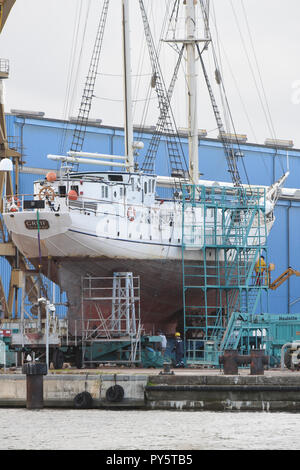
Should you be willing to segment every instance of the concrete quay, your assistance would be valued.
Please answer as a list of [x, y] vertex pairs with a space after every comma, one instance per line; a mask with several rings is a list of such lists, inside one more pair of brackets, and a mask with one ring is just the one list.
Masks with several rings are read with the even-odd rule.
[[[199, 410], [225, 411], [300, 411], [300, 372], [283, 369], [266, 370], [263, 375], [250, 375], [249, 369], [240, 369], [237, 375], [226, 375], [218, 369], [176, 369], [169, 374], [163, 374], [161, 369], [132, 369], [103, 367], [91, 370], [63, 369], [59, 371], [50, 371], [43, 378], [43, 408], [80, 408], [75, 402], [78, 395], [86, 393], [93, 398], [89, 408], [130, 409]], [[0, 407], [26, 407], [26, 377], [21, 370], [0, 372]], [[117, 385], [124, 395], [112, 401], [107, 389], [113, 389]]]

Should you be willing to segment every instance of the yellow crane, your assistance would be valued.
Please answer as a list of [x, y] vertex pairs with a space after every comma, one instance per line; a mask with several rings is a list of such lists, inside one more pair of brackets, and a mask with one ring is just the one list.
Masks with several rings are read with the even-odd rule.
[[15, 0], [0, 0], [0, 33], [1, 33], [9, 14], [15, 2]]
[[289, 266], [287, 270], [286, 270], [277, 278], [271, 283], [270, 280], [270, 271], [273, 269], [270, 269], [271, 264], [268, 269], [269, 273], [269, 288], [273, 290], [275, 290], [290, 277], [293, 275], [300, 276], [300, 271], [298, 271]]

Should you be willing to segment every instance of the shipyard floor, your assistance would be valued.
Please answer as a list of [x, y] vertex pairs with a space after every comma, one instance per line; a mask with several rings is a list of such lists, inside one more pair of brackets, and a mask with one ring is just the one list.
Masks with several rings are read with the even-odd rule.
[[[160, 368], [150, 368], [122, 367], [101, 366], [103, 367], [80, 369], [73, 367], [65, 367], [62, 369], [57, 370], [50, 368], [48, 374], [54, 375], [57, 374], [76, 374], [83, 375], [90, 374], [88, 375], [103, 374], [120, 374], [129, 376], [132, 375], [141, 375], [145, 376], [162, 375], [164, 369]], [[223, 370], [217, 367], [213, 368], [203, 367], [199, 368], [193, 367], [189, 367], [185, 368], [175, 368], [170, 370], [177, 376], [207, 376], [224, 375]], [[264, 375], [272, 377], [287, 376], [300, 375], [300, 371], [287, 369], [275, 368], [264, 369]], [[21, 367], [10, 367], [12, 368], [0, 369], [0, 374], [11, 374], [22, 373]], [[250, 369], [246, 367], [244, 368], [239, 368], [238, 374], [243, 376], [250, 375]]]

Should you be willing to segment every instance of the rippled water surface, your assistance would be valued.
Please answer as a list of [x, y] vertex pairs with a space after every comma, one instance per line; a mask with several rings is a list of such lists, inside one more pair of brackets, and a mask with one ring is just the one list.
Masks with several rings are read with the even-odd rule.
[[164, 411], [120, 411], [98, 410], [51, 410], [47, 409], [36, 411], [24, 409], [0, 409], [0, 449], [73, 450], [105, 450], [109, 449], [126, 450], [160, 450], [171, 449], [175, 450], [248, 449], [300, 449], [300, 414], [256, 412], [235, 413]]

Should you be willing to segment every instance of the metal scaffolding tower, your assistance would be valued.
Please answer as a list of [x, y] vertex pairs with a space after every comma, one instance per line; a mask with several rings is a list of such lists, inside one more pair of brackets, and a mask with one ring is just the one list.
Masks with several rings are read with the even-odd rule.
[[140, 277], [134, 277], [131, 272], [117, 272], [111, 277], [82, 277], [82, 317], [81, 321], [82, 355], [82, 362], [86, 364], [113, 362], [131, 364], [141, 361], [141, 337], [140, 304]]
[[[263, 254], [266, 260], [267, 240], [267, 223], [265, 211], [265, 190], [260, 188], [245, 189], [241, 187], [230, 188], [221, 186], [211, 187], [192, 185], [185, 185], [183, 189], [182, 255], [184, 305], [184, 332], [186, 348], [186, 360], [191, 363], [218, 364], [218, 354], [225, 349], [243, 348], [247, 354], [252, 342], [243, 338], [242, 346], [239, 325], [241, 319], [245, 320], [255, 313], [263, 292], [267, 292], [268, 288], [267, 270], [263, 270], [254, 276], [255, 265]], [[195, 223], [202, 219], [201, 225]]]

